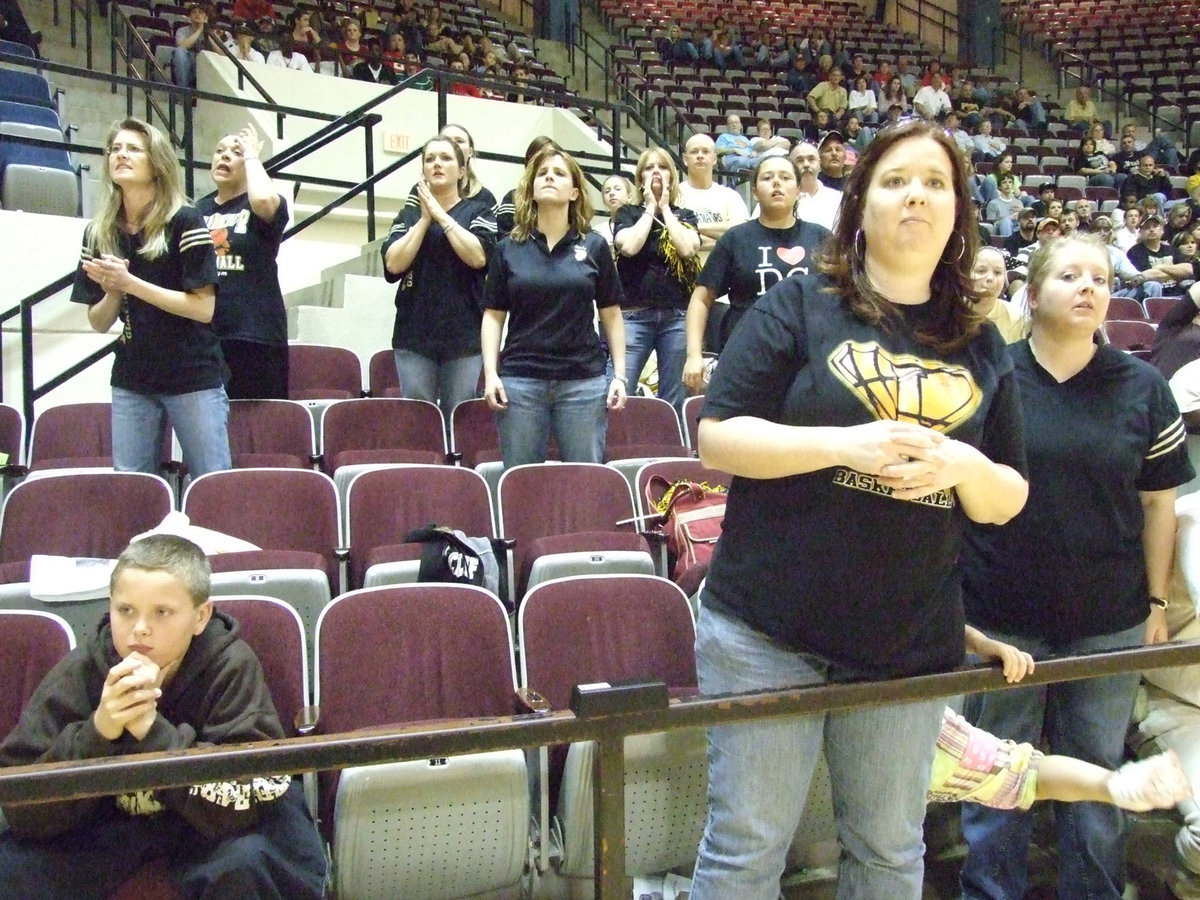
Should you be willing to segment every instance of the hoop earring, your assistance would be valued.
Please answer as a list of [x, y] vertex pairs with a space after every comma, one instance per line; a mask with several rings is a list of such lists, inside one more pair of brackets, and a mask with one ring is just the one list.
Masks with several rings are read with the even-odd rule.
[[[852, 245], [853, 254], [861, 261], [865, 261], [865, 250], [866, 248], [865, 237], [860, 227], [855, 233]], [[862, 251], [859, 250], [859, 244], [861, 238], [862, 244]]]
[[[955, 264], [961, 262], [965, 253], [965, 240], [961, 235], [956, 233], [955, 236], [959, 237], [960, 245], [960, 249], [954, 261]], [[951, 262], [943, 256], [942, 259], [945, 262]]]

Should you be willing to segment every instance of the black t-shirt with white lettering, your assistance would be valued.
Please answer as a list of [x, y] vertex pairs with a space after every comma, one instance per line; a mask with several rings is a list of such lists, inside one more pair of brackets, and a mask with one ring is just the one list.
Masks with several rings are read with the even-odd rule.
[[575, 380], [604, 374], [606, 360], [594, 323], [595, 309], [620, 305], [621, 290], [608, 243], [602, 235], [592, 230], [582, 236], [572, 230], [550, 250], [544, 236], [536, 231], [527, 239], [519, 242], [509, 235], [498, 244], [490, 261], [484, 292], [484, 307], [509, 312], [508, 328], [499, 366], [499, 375], [554, 380]]
[[[959, 554], [965, 518], [953, 490], [940, 491], [918, 501], [899, 501], [874, 477], [841, 465], [783, 478], [757, 479], [741, 476], [733, 478], [722, 532], [709, 572], [703, 603], [733, 616], [787, 646], [817, 654], [857, 676], [896, 677], [947, 669], [961, 663], [964, 653]], [[917, 342], [915, 332], [933, 312], [926, 305], [898, 306], [885, 326], [870, 326], [854, 316], [818, 274], [785, 279], [754, 303], [731, 336], [707, 393], [702, 415], [723, 420], [747, 415], [786, 425], [847, 427], [882, 420], [913, 421], [979, 448], [991, 460], [1024, 471], [1021, 417], [1012, 382], [1011, 360], [999, 333], [988, 323], [962, 350], [943, 355]]]
[[1146, 621], [1149, 601], [1142, 536], [1144, 519], [1139, 492], [1164, 490], [1181, 485], [1193, 477], [1182, 419], [1166, 381], [1152, 366], [1108, 345], [1102, 345], [1082, 371], [1061, 383], [1037, 363], [1026, 340], [1010, 346], [1024, 422], [1029, 469], [1029, 497], [1022, 511], [1002, 527], [970, 523], [963, 551], [964, 597], [969, 622], [983, 629], [1061, 642], [1122, 631]]
[[273, 221], [264, 220], [253, 213], [247, 194], [242, 194], [222, 204], [218, 204], [215, 192], [197, 201], [196, 207], [204, 217], [214, 243], [218, 273], [219, 296], [212, 325], [220, 338], [280, 345], [287, 344], [286, 314], [278, 276], [277, 254], [288, 219], [287, 202], [281, 195]]
[[718, 240], [696, 282], [711, 290], [716, 297], [728, 294], [730, 309], [721, 321], [720, 346], [724, 346], [733, 328], [758, 297], [780, 281], [792, 275], [810, 274], [813, 264], [813, 256], [822, 242], [831, 233], [822, 226], [797, 220], [789, 229], [768, 228], [756, 219], [731, 227]]
[[[227, 370], [213, 326], [170, 313], [128, 294], [122, 301], [119, 317], [124, 325], [117, 344], [111, 379], [112, 386], [140, 393], [175, 395], [222, 387], [226, 379]], [[119, 255], [129, 261], [129, 272], [141, 279], [171, 291], [188, 291], [219, 283], [212, 238], [199, 212], [192, 206], [183, 206], [166, 225], [168, 251], [152, 261], [138, 253], [143, 244], [143, 236], [122, 234]], [[81, 263], [94, 256], [85, 232], [80, 265], [76, 271], [71, 300], [91, 306], [103, 300], [104, 290], [85, 274]]]

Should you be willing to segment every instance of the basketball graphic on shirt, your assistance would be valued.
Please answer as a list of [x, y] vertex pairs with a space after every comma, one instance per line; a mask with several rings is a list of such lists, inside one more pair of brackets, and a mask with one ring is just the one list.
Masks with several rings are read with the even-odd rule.
[[947, 433], [969, 418], [980, 406], [982, 394], [970, 371], [964, 367], [908, 354], [894, 354], [874, 342], [863, 343], [847, 341], [837, 347], [828, 359], [831, 369], [838, 377], [878, 419], [907, 421]]
[[221, 228], [211, 229], [211, 235], [215, 248], [216, 256], [223, 256], [230, 252], [230, 248], [229, 237], [227, 228]]

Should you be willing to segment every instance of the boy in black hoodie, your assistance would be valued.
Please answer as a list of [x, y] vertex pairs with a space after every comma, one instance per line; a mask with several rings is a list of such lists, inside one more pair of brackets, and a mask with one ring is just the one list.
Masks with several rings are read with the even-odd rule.
[[[238, 622], [213, 608], [208, 596], [210, 568], [199, 546], [172, 535], [151, 535], [127, 547], [112, 573], [110, 610], [92, 634], [54, 667], [34, 692], [16, 727], [0, 745], [0, 765], [12, 766], [284, 738], [257, 656], [238, 636]], [[0, 896], [30, 898], [106, 898], [145, 861], [166, 856], [170, 880], [187, 898], [314, 898], [322, 896], [326, 860], [300, 786], [285, 775], [50, 803], [4, 806], [9, 831], [0, 834]]]

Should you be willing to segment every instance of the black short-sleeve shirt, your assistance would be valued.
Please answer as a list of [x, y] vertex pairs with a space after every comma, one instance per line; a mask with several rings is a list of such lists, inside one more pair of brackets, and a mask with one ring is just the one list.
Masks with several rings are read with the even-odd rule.
[[1036, 362], [1027, 340], [1011, 346], [1025, 427], [1030, 489], [1024, 510], [1003, 526], [969, 524], [963, 556], [964, 596], [969, 621], [983, 628], [1059, 642], [1122, 631], [1145, 621], [1149, 611], [1146, 572], [1141, 538], [1144, 520], [1139, 492], [1171, 489], [1193, 478], [1182, 420], [1166, 381], [1152, 366], [1105, 344], [1083, 370], [1061, 384]]
[[1145, 244], [1139, 242], [1132, 245], [1126, 254], [1130, 262], [1139, 272], [1162, 265], [1178, 264], [1186, 261], [1179, 249], [1168, 243], [1161, 241], [1158, 250], [1151, 251]]
[[[473, 269], [460, 260], [441, 226], [431, 222], [410, 268], [399, 276], [385, 270], [386, 281], [399, 283], [395, 300], [397, 310], [392, 339], [392, 348], [409, 350], [434, 358], [456, 358], [479, 353], [483, 286], [486, 268]], [[489, 257], [495, 241], [496, 227], [492, 209], [494, 202], [470, 199], [459, 201], [448, 213], [458, 225], [476, 235]], [[407, 205], [397, 216], [381, 249], [384, 260], [391, 245], [406, 234], [420, 218], [420, 207]]]
[[254, 214], [247, 194], [242, 194], [222, 204], [218, 204], [215, 192], [199, 200], [196, 205], [207, 225], [215, 246], [219, 291], [213, 326], [219, 338], [282, 345], [287, 343], [286, 313], [278, 276], [277, 256], [288, 219], [288, 205], [281, 195], [274, 219], [267, 221]]
[[[899, 501], [871, 475], [838, 466], [777, 479], [733, 478], [721, 537], [710, 568], [704, 602], [735, 616], [783, 644], [816, 654], [856, 674], [893, 677], [947, 669], [964, 659], [963, 616], [958, 558], [965, 516], [952, 489], [915, 501]], [[823, 276], [799, 276], [783, 280], [755, 303], [733, 333], [716, 370], [701, 415], [723, 420], [745, 415], [794, 426], [851, 426], [883, 419], [918, 422], [979, 448], [989, 459], [1024, 471], [1022, 428], [1009, 357], [1001, 336], [989, 323], [960, 351], [942, 355], [919, 343], [914, 335], [932, 312], [926, 305], [896, 307], [898, 315], [887, 328], [863, 323], [831, 292]]]
[[[140, 393], [184, 394], [223, 386], [227, 371], [213, 326], [170, 313], [128, 294], [122, 301], [119, 317], [124, 326], [117, 343], [111, 381], [112, 386]], [[183, 206], [166, 225], [168, 251], [152, 261], [138, 253], [144, 242], [143, 235], [121, 235], [120, 255], [129, 261], [129, 271], [140, 279], [169, 290], [190, 291], [219, 282], [212, 239], [203, 218], [193, 206]], [[86, 275], [81, 264], [94, 256], [85, 232], [80, 265], [76, 271], [71, 300], [91, 306], [103, 300], [104, 290]]]
[[555, 380], [575, 380], [604, 374], [606, 361], [594, 323], [594, 309], [620, 305], [621, 293], [608, 242], [594, 230], [581, 235], [572, 230], [550, 250], [543, 235], [535, 231], [523, 242], [508, 236], [498, 244], [489, 265], [484, 298], [485, 307], [509, 312], [507, 335], [499, 366], [499, 375]]
[[822, 226], [797, 219], [790, 228], [780, 229], [766, 227], [756, 219], [732, 227], [718, 239], [697, 281], [719, 297], [728, 293], [730, 308], [721, 321], [720, 345], [724, 346], [733, 328], [758, 297], [786, 277], [810, 274], [814, 253], [831, 232]]
[[[621, 282], [626, 305], [633, 308], [649, 308], [686, 310], [693, 285], [684, 283], [672, 270], [675, 266], [673, 259], [675, 251], [664, 225], [656, 218], [641, 250], [631, 258], [619, 253], [617, 257], [617, 269]], [[623, 229], [633, 226], [645, 212], [641, 206], [627, 205], [619, 208], [612, 219], [614, 239]], [[673, 212], [681, 224], [698, 232], [697, 217], [691, 209], [674, 208]]]

